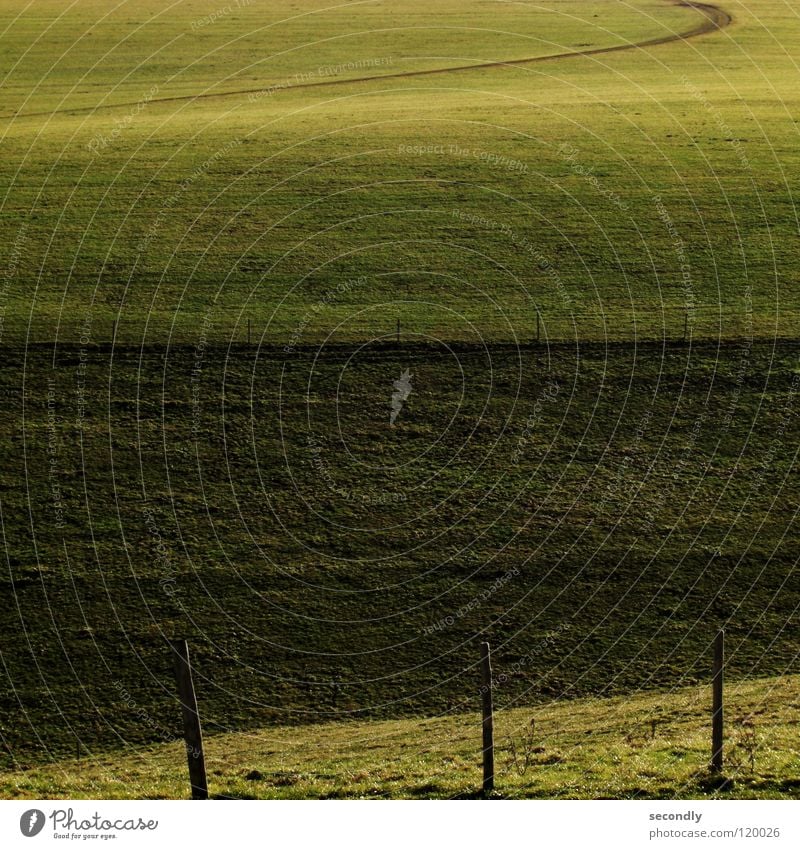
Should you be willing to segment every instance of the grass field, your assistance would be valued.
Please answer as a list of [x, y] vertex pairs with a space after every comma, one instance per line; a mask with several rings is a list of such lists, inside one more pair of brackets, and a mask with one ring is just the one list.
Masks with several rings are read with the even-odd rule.
[[[800, 681], [794, 676], [736, 684], [729, 692], [728, 766], [723, 777], [708, 775], [709, 689], [695, 688], [615, 699], [591, 699], [510, 710], [497, 715], [497, 798], [759, 799], [796, 797], [800, 779], [800, 754], [796, 733], [800, 715]], [[222, 735], [208, 739], [207, 752], [211, 791], [217, 798], [251, 799], [300, 798], [467, 798], [476, 797], [480, 774], [480, 718], [472, 714], [433, 719], [338, 724]], [[0, 775], [0, 796], [7, 798], [186, 798], [187, 784], [180, 743], [167, 743], [145, 749]]]
[[[165, 637], [189, 635], [202, 679], [198, 684], [208, 729], [466, 711], [474, 702], [480, 636], [495, 645], [497, 669], [513, 673], [497, 698], [500, 706], [701, 681], [707, 676], [709, 644], [718, 626], [727, 626], [732, 676], [775, 675], [795, 669], [798, 655], [797, 509], [796, 464], [800, 370], [795, 346], [745, 346], [606, 349], [368, 347], [328, 351], [325, 359], [253, 349], [84, 350], [6, 349], [1, 375], [6, 460], [0, 472], [0, 492], [8, 569], [2, 593], [13, 601], [2, 621], [2, 659], [13, 687], [0, 696], [7, 766], [88, 750], [159, 739], [178, 722]], [[393, 429], [388, 422], [392, 382], [408, 367], [415, 385]]]
[[[204, 721], [211, 734], [254, 728], [310, 747], [371, 721], [413, 738], [413, 717], [461, 735], [477, 694], [477, 642], [487, 638], [507, 679], [496, 698], [505, 717], [552, 701], [563, 719], [577, 698], [587, 718], [617, 697], [705, 681], [714, 632], [726, 627], [732, 680], [798, 674], [797, 483], [800, 292], [796, 256], [800, 19], [784, 1], [693, 6], [664, 0], [360, 2], [328, 7], [314, 0], [107, 3], [0, 0], [0, 186], [0, 414], [4, 613], [0, 618], [0, 793], [13, 792], [22, 771], [60, 792], [52, 760], [103, 764], [108, 751], [175, 739], [179, 721], [166, 637], [191, 639]], [[510, 795], [695, 793], [700, 748], [674, 764], [654, 742], [644, 765], [612, 781], [608, 763], [578, 788], [573, 772], [515, 780]], [[425, 763], [385, 791], [393, 795], [466, 793], [472, 778], [434, 776]], [[744, 795], [797, 793], [784, 746]], [[285, 785], [289, 795], [371, 794], [374, 773], [345, 785], [335, 777]], [[414, 381], [394, 427], [388, 418], [393, 385], [407, 369]], [[243, 785], [238, 765], [223, 776], [230, 794], [269, 795], [274, 790]], [[173, 794], [175, 772], [148, 794]], [[742, 684], [753, 699], [773, 684]]]
[[[76, 341], [89, 322], [89, 337], [103, 342], [115, 331], [121, 341], [196, 340], [197, 317], [212, 310], [220, 339], [243, 337], [248, 316], [258, 337], [276, 344], [292, 337], [310, 306], [336, 286], [363, 281], [330, 304], [324, 319], [307, 326], [306, 339], [359, 340], [394, 331], [397, 317], [407, 332], [461, 340], [532, 338], [538, 309], [550, 338], [621, 339], [682, 335], [686, 311], [696, 337], [741, 336], [751, 324], [758, 337], [795, 336], [798, 313], [794, 244], [798, 224], [793, 203], [798, 171], [795, 68], [800, 26], [787, 4], [770, 0], [755, 10], [730, 2], [731, 26], [693, 40], [595, 56], [406, 78], [396, 74], [620, 45], [690, 30], [705, 19], [701, 11], [664, 2], [436, 3], [366, 2], [319, 11], [315, 2], [183, 3], [168, 7], [147, 0], [136, 5], [40, 3], [32, 8], [0, 3], [6, 76], [0, 176], [6, 188], [1, 219], [6, 337]], [[330, 86], [335, 79], [388, 75], [387, 81]]]

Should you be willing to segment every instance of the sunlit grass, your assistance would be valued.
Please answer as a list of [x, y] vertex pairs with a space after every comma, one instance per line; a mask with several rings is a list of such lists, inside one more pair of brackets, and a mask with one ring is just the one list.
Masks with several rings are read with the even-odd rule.
[[[710, 717], [708, 688], [693, 688], [604, 700], [592, 699], [501, 711], [496, 716], [496, 796], [508, 798], [796, 798], [800, 787], [800, 749], [796, 735], [800, 717], [800, 676], [731, 684], [727, 690], [727, 764], [722, 777], [709, 775]], [[217, 797], [250, 798], [439, 798], [479, 796], [481, 769], [481, 726], [477, 713], [440, 718], [367, 723], [351, 723], [211, 736], [205, 742], [210, 791]], [[0, 774], [0, 795], [7, 798], [184, 798], [187, 794], [187, 777], [181, 744], [174, 743], [27, 770]]]

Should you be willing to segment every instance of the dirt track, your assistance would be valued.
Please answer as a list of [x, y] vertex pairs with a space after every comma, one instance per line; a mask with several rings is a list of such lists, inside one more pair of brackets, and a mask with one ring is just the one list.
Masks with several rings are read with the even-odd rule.
[[[695, 9], [704, 16], [698, 25], [686, 31], [638, 42], [608, 47], [566, 52], [513, 60], [484, 63], [354, 78], [327, 80], [275, 88], [275, 92], [358, 84], [388, 80], [526, 65], [585, 56], [592, 56], [644, 48], [686, 40], [722, 29], [732, 23], [731, 15], [714, 5], [683, 0], [670, 0], [671, 5]], [[269, 83], [259, 88], [159, 98], [152, 99], [149, 103], [165, 103], [256, 94], [262, 94], [271, 88]], [[138, 103], [122, 103], [90, 107], [54, 110], [49, 112], [27, 113], [6, 117], [17, 118], [34, 117], [61, 114], [84, 114], [106, 109], [135, 107]]]
[[[288, 87], [289, 90], [378, 81], [390, 79], [404, 78], [523, 65], [624, 51], [679, 41], [683, 41], [727, 27], [732, 21], [732, 16], [715, 6], [709, 4], [678, 1], [670, 5], [696, 9], [706, 17], [695, 27], [682, 33], [672, 34], [639, 42], [602, 48], [595, 48], [506, 61], [502, 61], [434, 69], [404, 72], [370, 77], [353, 78], [300, 84]], [[254, 93], [254, 90], [234, 92], [240, 94]]]

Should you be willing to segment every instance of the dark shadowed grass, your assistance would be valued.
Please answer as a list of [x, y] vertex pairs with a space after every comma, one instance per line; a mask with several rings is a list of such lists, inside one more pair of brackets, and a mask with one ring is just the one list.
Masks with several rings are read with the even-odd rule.
[[[198, 672], [198, 691], [208, 730], [457, 712], [472, 706], [480, 638], [490, 639], [503, 684], [497, 696], [499, 707], [695, 683], [708, 674], [710, 642], [718, 626], [727, 628], [731, 677], [790, 672], [797, 664], [796, 486], [798, 360], [794, 348], [744, 343], [724, 347], [490, 348], [382, 345], [295, 353], [250, 349], [58, 349], [6, 350], [1, 372], [6, 459], [0, 474], [5, 555], [1, 726], [6, 766], [100, 749], [170, 739], [179, 727], [166, 637], [188, 636]], [[389, 423], [393, 382], [409, 368], [413, 387], [393, 428]]]

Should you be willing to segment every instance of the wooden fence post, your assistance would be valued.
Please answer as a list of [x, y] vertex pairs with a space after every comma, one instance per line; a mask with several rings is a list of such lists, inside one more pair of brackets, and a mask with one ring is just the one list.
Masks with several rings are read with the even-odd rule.
[[174, 670], [182, 711], [184, 734], [192, 795], [192, 799], [203, 800], [208, 798], [208, 788], [205, 765], [201, 724], [198, 711], [187, 640], [179, 639], [170, 641], [174, 654]]
[[723, 694], [724, 670], [724, 630], [720, 630], [717, 634], [714, 643], [713, 677], [712, 686], [712, 751], [711, 768], [713, 773], [721, 773], [723, 769], [723, 737], [724, 717]]
[[493, 723], [492, 674], [491, 670], [490, 647], [488, 642], [481, 642], [482, 718], [483, 772], [483, 794], [490, 794], [494, 788], [494, 756]]

